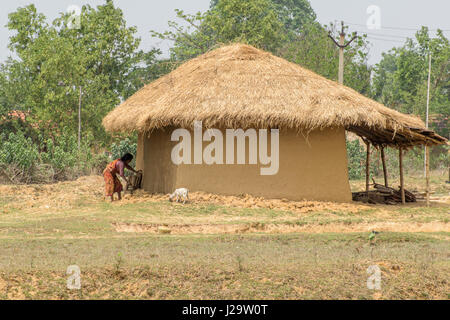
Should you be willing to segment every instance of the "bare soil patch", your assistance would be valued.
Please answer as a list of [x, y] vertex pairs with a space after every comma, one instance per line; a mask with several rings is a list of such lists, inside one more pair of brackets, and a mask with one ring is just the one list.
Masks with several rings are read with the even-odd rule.
[[270, 224], [253, 223], [247, 224], [192, 224], [178, 225], [156, 224], [115, 223], [112, 224], [116, 232], [133, 233], [142, 233], [144, 232], [158, 234], [218, 234], [251, 233], [293, 233], [297, 232], [320, 233], [331, 232], [336, 233], [367, 232], [372, 230], [388, 232], [450, 232], [450, 224], [439, 222], [422, 223], [388, 222], [377, 222], [375, 223], [360, 223], [355, 225], [337, 224], [320, 225]]
[[[3, 205], [3, 210], [14, 209], [30, 210], [34, 212], [47, 211], [54, 209], [71, 209], [77, 207], [82, 202], [86, 204], [99, 203], [105, 201], [103, 176], [86, 176], [73, 181], [60, 182], [55, 184], [39, 185], [0, 185], [0, 193], [4, 199], [13, 199]], [[342, 203], [311, 201], [292, 201], [285, 199], [267, 199], [246, 194], [239, 196], [228, 196], [212, 194], [204, 192], [191, 192], [189, 205], [194, 204], [214, 204], [224, 206], [244, 208], [261, 208], [300, 213], [323, 211], [330, 211], [354, 213], [373, 208], [381, 209], [387, 206], [379, 205], [368, 205], [355, 202], [351, 203]], [[168, 194], [151, 194], [138, 189], [134, 194], [125, 194], [122, 201], [116, 205], [123, 205], [139, 203], [168, 201]], [[450, 196], [446, 194], [438, 196], [434, 196], [430, 199], [437, 204], [450, 204]], [[421, 202], [407, 205], [410, 206], [424, 206]]]
[[[3, 196], [15, 199], [9, 203], [5, 204], [5, 209], [29, 209], [36, 211], [54, 209], [70, 209], [76, 207], [81, 200], [86, 203], [93, 203], [105, 201], [103, 193], [104, 184], [102, 176], [87, 176], [82, 177], [75, 181], [69, 181], [46, 185], [0, 185], [0, 192]], [[212, 194], [204, 192], [190, 192], [190, 204], [216, 204], [226, 206], [245, 208], [261, 208], [272, 209], [302, 213], [325, 210], [334, 211], [356, 212], [370, 208], [369, 206], [353, 203], [341, 203], [310, 201], [292, 201], [285, 199], [267, 199], [259, 197], [254, 197], [250, 195], [234, 196], [227, 196]], [[122, 201], [117, 203], [120, 205], [148, 202], [168, 201], [168, 195], [164, 194], [151, 194], [142, 190], [138, 190], [133, 194], [125, 194]]]

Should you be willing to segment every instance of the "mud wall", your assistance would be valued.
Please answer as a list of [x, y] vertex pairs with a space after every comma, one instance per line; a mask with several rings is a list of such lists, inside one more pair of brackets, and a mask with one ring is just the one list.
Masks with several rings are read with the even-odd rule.
[[[321, 131], [317, 130], [310, 133], [307, 138], [293, 131], [280, 132], [279, 147], [279, 170], [276, 175], [266, 176], [260, 174], [260, 168], [268, 165], [241, 165], [235, 164], [231, 165], [183, 164], [176, 167], [171, 161], [171, 149], [177, 142], [170, 142], [171, 130], [153, 132], [150, 137], [143, 137], [139, 140], [138, 157], [143, 154], [143, 159], [138, 159], [138, 163], [143, 163], [144, 173], [144, 189], [150, 192], [157, 192], [168, 193], [176, 188], [185, 187], [192, 191], [203, 191], [220, 194], [231, 195], [249, 194], [269, 198], [284, 198], [294, 200], [315, 200], [345, 202], [351, 202], [351, 193], [348, 179], [347, 158], [345, 142], [345, 130], [341, 128], [333, 129], [329, 128]], [[204, 149], [210, 142], [203, 142]], [[224, 149], [224, 160], [227, 155]], [[270, 138], [267, 143], [270, 147]], [[224, 134], [224, 146], [226, 139]], [[248, 153], [246, 157], [248, 164]]]
[[170, 141], [171, 131], [156, 130], [149, 134], [141, 134], [138, 143], [137, 168], [144, 170], [143, 181], [143, 189], [152, 193], [172, 193], [175, 187], [177, 168], [171, 161], [171, 152], [172, 148], [176, 143]]

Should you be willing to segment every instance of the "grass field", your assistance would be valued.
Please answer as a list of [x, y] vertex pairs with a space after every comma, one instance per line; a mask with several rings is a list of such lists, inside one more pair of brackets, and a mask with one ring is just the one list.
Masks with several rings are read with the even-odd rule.
[[[222, 197], [201, 193], [193, 193], [191, 202], [185, 205], [170, 203], [165, 195], [151, 195], [140, 192], [126, 196], [122, 202], [106, 203], [102, 196], [102, 177], [84, 177], [76, 181], [47, 185], [0, 186], [0, 298], [7, 299], [304, 299], [448, 299], [450, 292], [449, 280], [450, 270], [450, 219], [449, 185], [445, 183], [446, 174], [435, 174], [432, 179], [433, 201], [429, 209], [422, 203], [400, 206], [324, 203], [308, 201], [267, 200], [249, 197]], [[66, 268], [75, 264], [81, 268], [81, 290], [68, 290]], [[367, 268], [376, 264], [381, 270], [381, 290], [369, 290], [366, 285], [368, 277]], [[406, 185], [423, 192], [422, 178], [414, 177], [406, 179]], [[364, 181], [351, 181], [352, 189], [363, 189]], [[369, 241], [370, 230], [380, 231], [373, 240]]]

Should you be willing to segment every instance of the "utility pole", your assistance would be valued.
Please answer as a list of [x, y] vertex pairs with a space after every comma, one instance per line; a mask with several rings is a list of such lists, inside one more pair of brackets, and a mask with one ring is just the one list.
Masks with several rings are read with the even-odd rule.
[[339, 63], [338, 82], [343, 85], [344, 79], [344, 49], [348, 46], [357, 38], [357, 34], [355, 32], [355, 34], [351, 40], [346, 43], [345, 42], [345, 38], [344, 23], [342, 20], [341, 24], [341, 28], [340, 37], [339, 43], [335, 40], [331, 34], [331, 30], [328, 35], [339, 49]]
[[[448, 172], [449, 174], [447, 183], [450, 183], [450, 163], [448, 167]], [[450, 157], [450, 149], [449, 147], [448, 153], [448, 157]], [[450, 139], [450, 132], [449, 134], [449, 141]]]
[[[426, 129], [428, 129], [429, 123], [429, 109], [430, 91], [430, 87], [431, 67], [431, 51], [429, 54], [429, 64], [428, 73], [427, 92], [426, 112]], [[427, 147], [425, 146], [424, 165], [424, 174], [426, 177], [426, 170], [427, 154], [426, 149]]]
[[81, 112], [82, 94], [82, 87], [80, 84], [79, 89], [79, 97], [78, 114], [78, 149], [80, 149], [81, 139]]
[[[429, 175], [430, 175], [429, 170], [429, 149], [428, 145], [425, 145], [425, 152], [424, 157], [425, 163], [425, 167], [426, 189], [426, 202], [428, 208], [430, 204], [430, 200]], [[431, 51], [429, 54], [429, 60], [428, 81], [427, 95], [426, 114], [426, 129], [428, 129], [429, 122], [428, 117], [429, 119], [429, 108], [430, 92], [430, 88], [431, 66]]]

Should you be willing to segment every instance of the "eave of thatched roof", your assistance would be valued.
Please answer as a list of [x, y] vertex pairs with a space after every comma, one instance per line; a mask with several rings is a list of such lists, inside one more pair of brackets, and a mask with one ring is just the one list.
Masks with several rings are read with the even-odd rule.
[[195, 120], [202, 121], [205, 127], [294, 129], [305, 132], [328, 127], [343, 127], [361, 136], [375, 145], [384, 145], [408, 147], [420, 144], [436, 145], [446, 143], [446, 139], [425, 128], [423, 122], [418, 118], [400, 113], [370, 99], [347, 87], [327, 79], [297, 65], [248, 45], [232, 44], [209, 52], [185, 63], [170, 73], [144, 87], [108, 114], [103, 121], [104, 127], [109, 131], [129, 132], [134, 131], [145, 132], [169, 126], [182, 127], [192, 127]]

